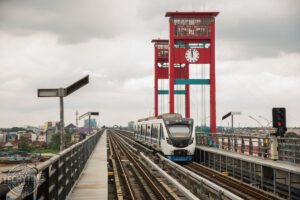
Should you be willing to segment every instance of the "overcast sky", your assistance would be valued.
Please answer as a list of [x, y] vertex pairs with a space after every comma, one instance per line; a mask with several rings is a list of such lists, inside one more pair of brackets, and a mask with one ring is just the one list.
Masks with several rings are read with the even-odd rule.
[[[217, 125], [228, 125], [227, 121], [221, 121], [222, 115], [230, 111], [241, 111], [242, 115], [236, 118], [236, 125], [245, 126], [258, 126], [256, 122], [248, 117], [250, 115], [260, 120], [262, 124], [268, 123], [257, 116], [263, 116], [271, 120], [271, 107], [282, 106], [287, 108], [287, 126], [300, 126], [300, 22], [300, 0], [294, 0], [193, 0], [111, 0], [107, 1], [99, 0], [0, 0], [0, 127], [7, 127], [29, 125], [41, 125], [46, 121], [59, 120], [59, 98], [37, 98], [37, 88], [49, 88], [64, 87], [86, 75], [90, 74], [90, 84], [65, 98], [65, 123], [75, 123], [75, 112], [82, 114], [88, 111], [100, 111], [100, 122], [107, 125], [118, 124], [126, 125], [128, 121], [148, 116], [153, 113], [153, 72], [154, 52], [151, 38], [168, 38], [168, 18], [164, 17], [166, 11], [219, 11], [216, 21], [216, 73], [217, 95]], [[199, 123], [200, 94], [193, 86], [191, 103], [192, 116]]]

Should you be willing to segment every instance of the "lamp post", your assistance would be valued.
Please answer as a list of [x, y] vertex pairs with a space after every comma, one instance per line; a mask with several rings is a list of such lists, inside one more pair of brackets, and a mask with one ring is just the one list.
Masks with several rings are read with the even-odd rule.
[[63, 97], [65, 97], [77, 90], [85, 85], [89, 83], [89, 75], [88, 75], [83, 78], [77, 81], [69, 86], [65, 88], [61, 88], [43, 89], [38, 89], [37, 91], [38, 97], [59, 97], [60, 101], [60, 150], [61, 152], [64, 148], [64, 106]]
[[268, 125], [271, 124], [272, 121], [269, 121], [267, 118], [260, 115], [260, 116], [257, 117], [264, 119], [267, 123], [266, 127], [270, 126]]
[[89, 130], [88, 131], [90, 136], [91, 131], [90, 133], [91, 127], [91, 115], [95, 115], [98, 116], [99, 114], [99, 112], [88, 112], [84, 114], [79, 117], [79, 120], [83, 119], [84, 117], [88, 116], [88, 122]]
[[258, 120], [253, 117], [249, 115], [248, 117], [254, 120], [255, 121], [263, 128], [264, 132], [265, 133], [266, 133], [266, 129], [265, 128]]
[[236, 115], [241, 115], [241, 112], [230, 112], [228, 113], [222, 117], [222, 121], [223, 120], [229, 117], [230, 115], [231, 117], [231, 125], [232, 133], [234, 133], [234, 127], [233, 129], [234, 125], [234, 121], [233, 118], [234, 120], [233, 116]]

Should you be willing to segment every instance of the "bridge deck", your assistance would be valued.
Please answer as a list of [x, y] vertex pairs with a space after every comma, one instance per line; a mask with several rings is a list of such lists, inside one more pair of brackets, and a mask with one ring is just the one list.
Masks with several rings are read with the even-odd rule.
[[259, 158], [261, 157], [250, 156], [245, 154], [241, 154], [234, 152], [227, 151], [210, 147], [203, 146], [199, 145], [197, 145], [196, 148], [202, 150], [207, 151], [205, 152], [210, 152], [218, 154], [225, 156], [234, 158], [240, 160], [247, 161], [245, 162], [255, 163], [260, 165], [269, 167], [285, 171], [297, 174], [300, 174], [300, 166], [298, 166], [282, 162], [275, 161], [267, 159]]
[[100, 140], [96, 146], [94, 151], [91, 156], [78, 182], [74, 188], [68, 199], [71, 200], [85, 200], [87, 199], [92, 200], [107, 199], [107, 190], [108, 192], [107, 183], [107, 153], [106, 134], [106, 130], [101, 137]]

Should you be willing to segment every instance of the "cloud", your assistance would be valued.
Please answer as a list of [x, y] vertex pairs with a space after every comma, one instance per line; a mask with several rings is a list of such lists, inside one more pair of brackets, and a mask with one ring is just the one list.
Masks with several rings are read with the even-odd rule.
[[[299, 32], [299, 1], [241, 1], [236, 0], [222, 1], [213, 0], [209, 1], [163, 0], [99, 1], [95, 0], [83, 1], [78, 0], [50, 1], [29, 0], [25, 1], [3, 0], [0, 4], [0, 74], [0, 127], [29, 124], [38, 125], [46, 121], [59, 119], [58, 98], [37, 98], [36, 92], [37, 88], [64, 87], [90, 73], [90, 84], [65, 98], [65, 117], [67, 123], [75, 121], [75, 111], [78, 110], [80, 114], [92, 110], [100, 111], [100, 122], [107, 125], [121, 124], [147, 116], [153, 112], [153, 70], [154, 52], [151, 38], [168, 38], [168, 18], [164, 17], [166, 11], [205, 10], [221, 11], [216, 20], [216, 58], [217, 108], [218, 124], [222, 123], [219, 118], [225, 113], [232, 110], [242, 111], [244, 115], [239, 118], [241, 125], [257, 125], [247, 115], [263, 115], [269, 118], [272, 106], [287, 106], [288, 125], [300, 125], [297, 116], [299, 109], [299, 75], [300, 53], [298, 36]], [[201, 118], [200, 89], [192, 86], [191, 108], [192, 118]], [[169, 98], [164, 96], [165, 112], [168, 105]], [[208, 99], [205, 107], [209, 117]]]
[[29, 0], [25, 1], [10, 0], [6, 0], [0, 2], [0, 19], [1, 17], [0, 29], [4, 31], [8, 31], [14, 34], [21, 35], [32, 34], [38, 32], [49, 32], [58, 35], [59, 41], [66, 43], [74, 43], [83, 42], [91, 38], [111, 38], [123, 32], [123, 30], [127, 30], [134, 29], [134, 24], [130, 19], [134, 18], [134, 8], [129, 6], [125, 8], [127, 1], [110, 0], [108, 4], [106, 1], [91, 0], [87, 1], [78, 0], [50, 1]]

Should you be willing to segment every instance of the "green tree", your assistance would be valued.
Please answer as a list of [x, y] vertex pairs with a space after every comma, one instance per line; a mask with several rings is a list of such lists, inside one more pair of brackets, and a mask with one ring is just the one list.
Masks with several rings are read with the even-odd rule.
[[[52, 135], [51, 142], [49, 143], [48, 148], [55, 150], [59, 150], [60, 148], [60, 133], [57, 133]], [[69, 148], [67, 147], [71, 146], [72, 142], [72, 134], [70, 133], [66, 133], [64, 137], [65, 148]]]
[[60, 149], [60, 133], [55, 133], [57, 134], [53, 134], [50, 142], [48, 146], [48, 148], [58, 150]]
[[32, 151], [32, 147], [30, 147], [28, 143], [22, 134], [20, 141], [18, 149], [22, 151], [26, 151], [31, 152]]
[[65, 146], [66, 148], [70, 146], [71, 146], [72, 140], [72, 134], [70, 133], [66, 133], [65, 136], [64, 140], [65, 138]]

